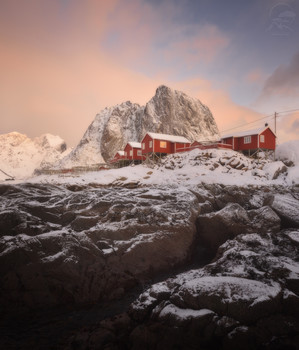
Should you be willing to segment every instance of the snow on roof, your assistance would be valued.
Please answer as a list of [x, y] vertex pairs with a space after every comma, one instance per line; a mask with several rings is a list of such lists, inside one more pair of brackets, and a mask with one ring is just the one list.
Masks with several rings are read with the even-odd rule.
[[179, 143], [191, 143], [188, 139], [182, 136], [177, 136], [173, 135], [163, 134], [148, 132], [147, 134], [153, 139], [162, 140]]
[[124, 156], [125, 154], [125, 152], [123, 151], [117, 151], [116, 155], [117, 154], [121, 155], [119, 156]]
[[134, 148], [141, 148], [141, 143], [137, 142], [128, 142], [129, 145]]
[[231, 133], [232, 134], [227, 134], [222, 136], [222, 139], [230, 137], [240, 137], [254, 135], [258, 135], [262, 133], [262, 132], [268, 128], [272, 131], [272, 133], [276, 136], [275, 134], [269, 126], [265, 127], [256, 129], [243, 131]]

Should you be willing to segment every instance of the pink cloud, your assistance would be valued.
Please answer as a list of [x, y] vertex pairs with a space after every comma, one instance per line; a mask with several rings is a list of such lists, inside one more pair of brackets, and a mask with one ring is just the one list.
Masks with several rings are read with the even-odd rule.
[[[214, 116], [220, 131], [225, 131], [237, 127], [255, 120], [263, 116], [249, 108], [244, 107], [234, 103], [228, 94], [224, 89], [217, 89], [207, 80], [197, 78], [186, 81], [174, 85], [176, 86], [192, 96], [197, 98], [209, 107]], [[247, 126], [248, 130], [253, 126]]]
[[[1, 132], [20, 131], [32, 137], [47, 132], [58, 134], [73, 145], [79, 141], [89, 124], [101, 109], [128, 100], [143, 104], [153, 96], [158, 85], [165, 84], [198, 98], [210, 107], [221, 130], [225, 130], [258, 118], [259, 114], [234, 103], [224, 89], [217, 89], [207, 80], [197, 78], [184, 81], [171, 80], [176, 67], [170, 59], [178, 59], [182, 65], [191, 64], [197, 59], [206, 62], [212, 61], [230, 43], [229, 38], [215, 27], [207, 25], [200, 27], [186, 27], [174, 25], [173, 19], [178, 9], [165, 3], [157, 14], [149, 3], [135, 0], [123, 2], [118, 1], [104, 2], [100, 1], [72, 2], [73, 6], [59, 18], [61, 9], [55, 1], [28, 0], [21, 11], [19, 2], [13, 0], [6, 3], [8, 7], [0, 16], [0, 39], [1, 61], [0, 94]], [[164, 56], [169, 64], [166, 69], [158, 68], [153, 76], [141, 73], [134, 67], [135, 63], [143, 62], [147, 67], [156, 54]], [[104, 43], [113, 27], [120, 36], [115, 50], [108, 50]], [[13, 12], [13, 17], [4, 18], [7, 11]], [[186, 32], [195, 32], [187, 37]], [[160, 44], [159, 48], [153, 49], [156, 44]]]
[[[171, 57], [179, 57], [186, 63], [190, 65], [200, 62], [210, 63], [219, 55], [222, 50], [228, 46], [230, 41], [228, 37], [221, 32], [216, 26], [210, 25], [204, 25], [193, 34], [187, 37], [178, 36], [178, 39], [171, 43], [165, 49], [168, 59], [171, 59]], [[190, 28], [189, 32], [194, 32], [194, 28]]]
[[163, 2], [158, 6], [154, 7], [149, 3], [138, 0], [130, 0], [125, 3], [123, 2], [118, 3], [110, 17], [110, 29], [115, 33], [116, 39], [116, 43], [114, 47], [112, 38], [106, 42], [108, 49], [126, 62], [143, 62], [144, 65], [148, 65], [159, 56], [170, 63], [179, 62], [183, 65], [192, 65], [199, 62], [210, 63], [229, 45], [230, 39], [228, 35], [222, 32], [214, 25], [206, 24], [202, 25], [196, 23], [187, 25], [179, 22], [176, 19], [182, 9], [183, 4], [176, 4]]
[[297, 52], [290, 61], [287, 65], [281, 65], [269, 76], [265, 82], [260, 98], [263, 99], [267, 98], [271, 96], [277, 96], [288, 97], [292, 96], [294, 97], [298, 97], [299, 89], [299, 83], [298, 85], [299, 77], [299, 52]]
[[253, 69], [247, 74], [245, 78], [247, 82], [252, 83], [262, 83], [264, 80], [265, 76], [263, 72], [259, 69]]

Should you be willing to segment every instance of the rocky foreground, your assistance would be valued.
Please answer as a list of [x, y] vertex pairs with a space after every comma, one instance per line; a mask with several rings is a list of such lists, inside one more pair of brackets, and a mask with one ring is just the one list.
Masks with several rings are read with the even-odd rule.
[[123, 186], [71, 185], [60, 186], [35, 184], [0, 185], [0, 276], [1, 348], [97, 349], [241, 349], [267, 349], [297, 349], [299, 342], [299, 214], [299, 187], [267, 186], [248, 185], [244, 187], [204, 184], [185, 187], [157, 186], [141, 186], [131, 183]]

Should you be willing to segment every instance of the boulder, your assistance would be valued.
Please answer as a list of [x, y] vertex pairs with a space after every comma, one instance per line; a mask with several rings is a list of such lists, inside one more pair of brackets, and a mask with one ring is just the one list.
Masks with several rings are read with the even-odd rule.
[[234, 203], [229, 203], [226, 207], [217, 212], [199, 215], [197, 219], [197, 228], [199, 237], [201, 241], [215, 251], [217, 250], [219, 246], [227, 240], [235, 237], [239, 234], [251, 231], [250, 223], [250, 219], [245, 209], [238, 204]]
[[178, 304], [187, 308], [198, 310], [205, 308], [209, 309], [220, 315], [226, 315], [241, 322], [250, 323], [278, 310], [280, 306], [281, 288], [267, 285], [261, 282], [241, 278], [221, 276], [206, 276], [189, 280], [183, 285], [171, 296], [171, 300], [174, 304]]
[[290, 195], [284, 195], [276, 194], [266, 198], [264, 204], [269, 205], [277, 214], [281, 219], [284, 227], [292, 227], [299, 228], [299, 201]]

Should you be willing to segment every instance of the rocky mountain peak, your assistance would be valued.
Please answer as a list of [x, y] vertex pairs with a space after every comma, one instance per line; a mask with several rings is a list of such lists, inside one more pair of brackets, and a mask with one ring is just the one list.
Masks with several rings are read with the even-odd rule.
[[146, 132], [153, 132], [171, 134], [184, 136], [192, 141], [196, 140], [201, 141], [216, 140], [220, 137], [218, 129], [213, 116], [208, 107], [204, 105], [197, 99], [190, 97], [184, 93], [170, 88], [164, 85], [160, 85], [156, 90], [155, 94], [148, 103], [144, 106], [127, 101], [112, 107], [106, 108], [98, 114], [85, 133], [78, 146], [61, 162], [60, 166], [65, 167], [77, 165], [88, 165], [96, 163], [102, 163], [111, 159], [118, 150], [122, 150], [128, 141], [136, 141], [140, 142]]

